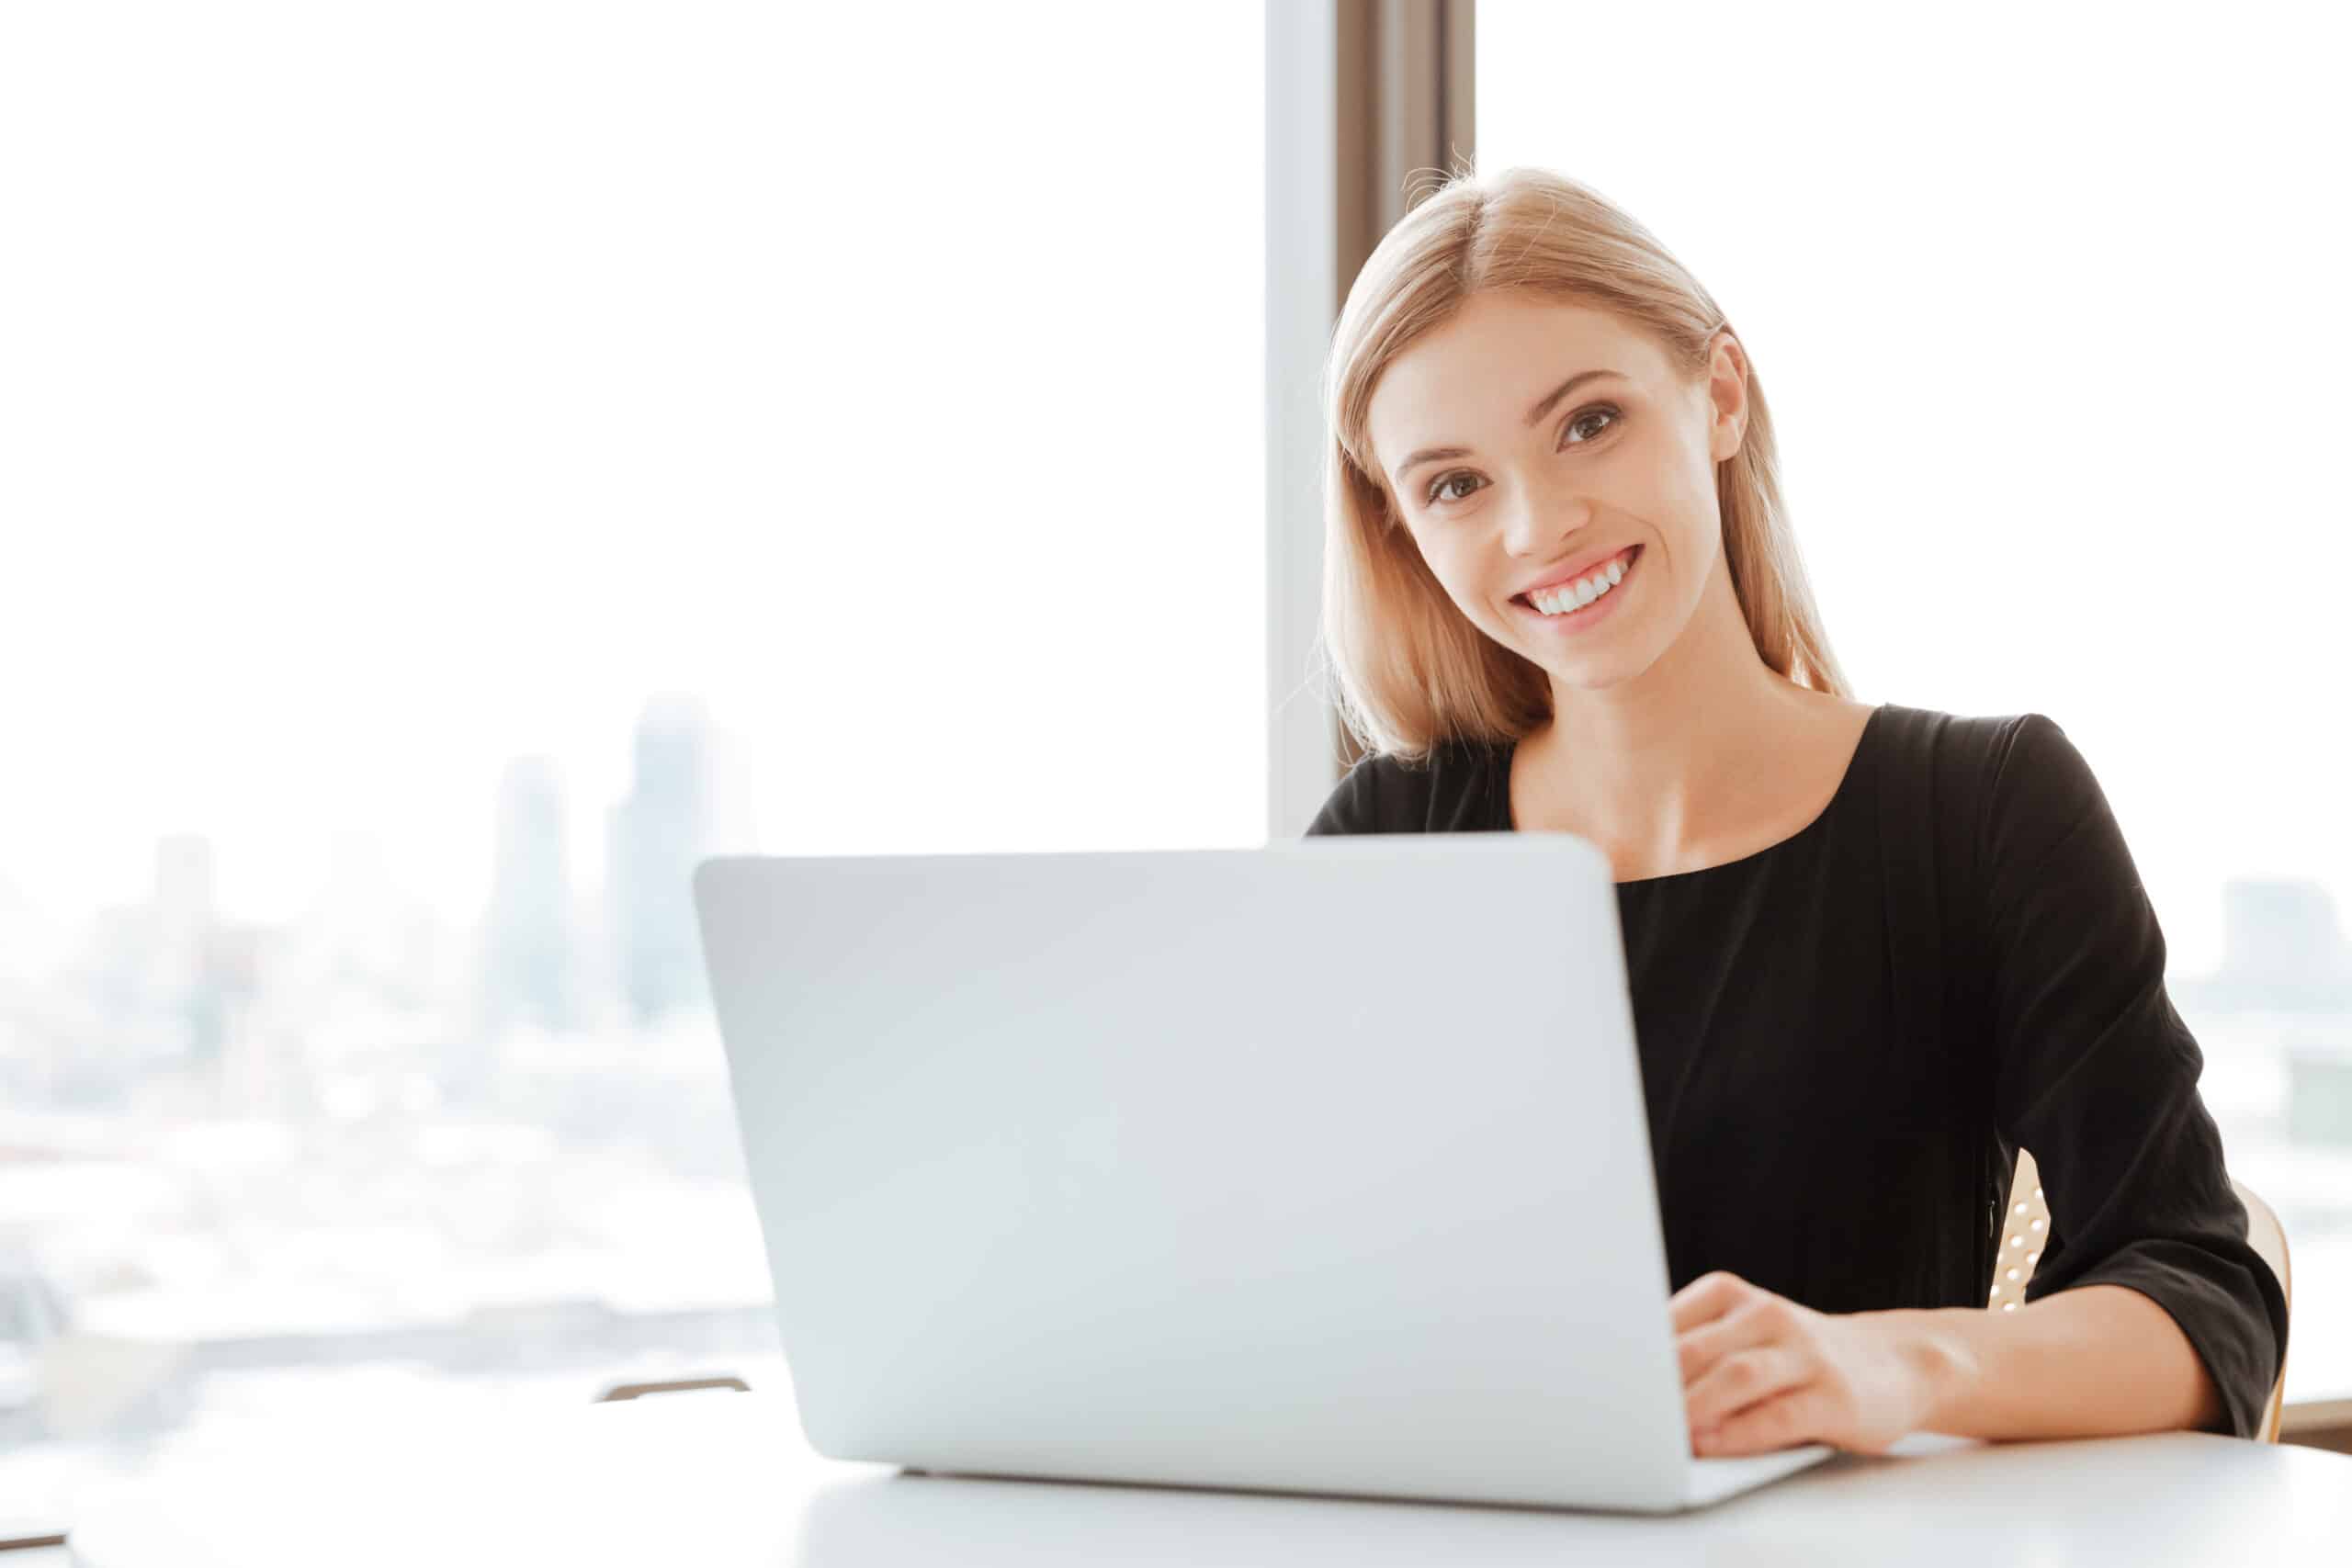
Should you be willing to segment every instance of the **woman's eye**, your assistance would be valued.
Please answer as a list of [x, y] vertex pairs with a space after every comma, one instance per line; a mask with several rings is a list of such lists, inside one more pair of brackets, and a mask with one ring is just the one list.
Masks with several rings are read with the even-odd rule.
[[1606, 422], [1583, 437], [1579, 444], [1595, 439], [1613, 424], [1619, 416], [1617, 411], [1604, 404], [1582, 412], [1572, 421], [1567, 428], [1572, 433], [1584, 427], [1589, 421], [1605, 417]]
[[[1609, 432], [1623, 416], [1612, 406], [1602, 404], [1582, 410], [1568, 422], [1564, 434], [1577, 439], [1564, 439], [1562, 446], [1589, 445]], [[1444, 493], [1458, 480], [1471, 480], [1476, 476], [1458, 470], [1442, 476], [1432, 482], [1424, 499], [1433, 504], [1462, 499], [1461, 495]]]

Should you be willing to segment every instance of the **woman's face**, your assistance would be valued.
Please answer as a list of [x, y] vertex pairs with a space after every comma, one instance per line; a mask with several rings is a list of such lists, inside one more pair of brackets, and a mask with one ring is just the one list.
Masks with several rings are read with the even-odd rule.
[[[1747, 414], [1744, 356], [1728, 333], [1717, 334], [1708, 377], [1685, 381], [1653, 341], [1611, 314], [1516, 290], [1474, 294], [1452, 321], [1419, 338], [1381, 375], [1368, 407], [1372, 447], [1401, 517], [1429, 567], [1462, 613], [1488, 636], [1575, 688], [1598, 689], [1639, 676], [1684, 632], [1723, 557], [1715, 465], [1737, 450]], [[1569, 597], [1539, 610], [1526, 592], [1565, 583]]]

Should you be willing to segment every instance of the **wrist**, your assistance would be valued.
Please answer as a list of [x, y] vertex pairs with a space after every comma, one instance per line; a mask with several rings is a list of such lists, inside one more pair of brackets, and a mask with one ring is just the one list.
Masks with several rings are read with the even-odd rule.
[[1921, 1394], [1921, 1411], [1914, 1429], [1966, 1436], [1962, 1413], [1982, 1376], [1982, 1363], [1973, 1344], [1954, 1316], [1970, 1309], [1900, 1309], [1888, 1313], [1900, 1355], [1912, 1372]]

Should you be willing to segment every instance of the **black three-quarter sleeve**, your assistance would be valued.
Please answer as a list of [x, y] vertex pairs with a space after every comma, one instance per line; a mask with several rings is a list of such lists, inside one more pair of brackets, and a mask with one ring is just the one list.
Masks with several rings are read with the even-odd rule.
[[2143, 1292], [2173, 1316], [2213, 1378], [2234, 1434], [2257, 1436], [2286, 1344], [2287, 1311], [2281, 1286], [2245, 1240], [2246, 1214], [2227, 1177], [2220, 1134], [2197, 1089], [2202, 1054], [2165, 991], [2165, 941], [2109, 807], [2086, 761], [2056, 724], [2037, 714], [2007, 722], [1989, 749], [1981, 828], [1996, 1116], [2002, 1134], [2035, 1156], [2052, 1229], [2027, 1290], [2029, 1303], [2082, 1284], [2114, 1283]]

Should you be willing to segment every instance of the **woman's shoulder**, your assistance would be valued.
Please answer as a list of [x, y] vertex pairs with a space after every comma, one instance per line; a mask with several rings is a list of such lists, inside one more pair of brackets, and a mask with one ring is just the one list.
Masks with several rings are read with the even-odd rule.
[[2082, 758], [2062, 726], [2040, 711], [1977, 716], [1891, 704], [1881, 705], [1876, 716], [1883, 747], [1905, 765], [1902, 771], [1944, 793], [1954, 791], [1990, 795], [2059, 772], [2081, 770]]
[[1883, 779], [1894, 817], [1936, 823], [1939, 837], [1951, 853], [2002, 862], [2036, 853], [2088, 822], [2112, 818], [2104, 795], [2084, 755], [2057, 720], [2040, 711], [1979, 716], [1885, 704], [1878, 716]]
[[1478, 830], [1498, 825], [1494, 818], [1498, 767], [1505, 747], [1492, 743], [1454, 740], [1440, 742], [1420, 757], [1374, 751], [1360, 758], [1339, 782], [1306, 829], [1305, 836], [1371, 833], [1407, 833]]

